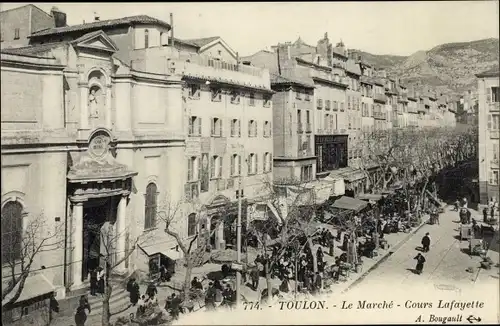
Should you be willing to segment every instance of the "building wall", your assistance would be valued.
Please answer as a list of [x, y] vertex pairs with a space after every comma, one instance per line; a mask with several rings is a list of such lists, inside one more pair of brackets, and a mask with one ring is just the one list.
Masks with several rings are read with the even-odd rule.
[[[26, 46], [29, 44], [28, 36], [34, 31], [38, 29], [48, 28], [53, 26], [53, 18], [44, 13], [40, 13], [38, 9], [34, 9], [34, 5], [28, 5], [10, 10], [0, 12], [0, 29], [2, 37], [1, 48], [14, 48]], [[19, 28], [19, 37], [15, 39], [15, 30]]]
[[146, 41], [146, 29], [148, 32], [148, 47], [157, 47], [162, 45], [162, 41], [168, 33], [168, 29], [167, 28], [154, 25], [138, 25], [133, 28], [134, 44], [134, 49], [141, 49], [146, 48], [145, 39]]
[[223, 61], [226, 62], [230, 63], [235, 64], [237, 63], [237, 59], [227, 48], [223, 46], [221, 42], [218, 42], [203, 50], [201, 53], [207, 56], [215, 58], [218, 58]]
[[275, 157], [287, 156], [287, 151], [294, 144], [290, 142], [288, 135], [292, 131], [288, 131], [287, 127], [288, 108], [289, 99], [292, 95], [291, 96], [292, 90], [280, 90], [275, 93], [272, 98], [273, 104], [273, 148]]
[[[493, 114], [499, 117], [498, 102], [492, 104], [489, 96], [490, 88], [499, 86], [499, 79], [494, 77], [486, 77], [478, 79], [478, 86], [479, 110], [478, 115], [479, 149], [479, 172], [480, 194], [481, 204], [486, 204], [491, 197], [496, 197], [497, 201], [499, 199], [498, 190], [499, 185], [495, 181], [494, 173], [500, 173], [498, 161], [500, 144], [498, 139], [499, 129], [492, 129], [492, 118]], [[496, 162], [494, 159], [496, 151]], [[490, 126], [488, 123], [490, 120]]]

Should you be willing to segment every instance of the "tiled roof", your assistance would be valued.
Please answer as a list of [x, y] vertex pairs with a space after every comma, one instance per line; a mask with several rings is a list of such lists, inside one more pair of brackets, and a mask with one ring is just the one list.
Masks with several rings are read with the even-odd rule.
[[148, 24], [160, 25], [169, 29], [170, 29], [170, 25], [164, 21], [145, 15], [136, 15], [138, 16], [133, 16], [116, 19], [105, 20], [101, 21], [96, 21], [89, 23], [82, 24], [63, 27], [54, 28], [50, 28], [32, 33], [30, 37], [35, 37], [67, 33], [81, 31], [101, 29], [114, 26], [121, 25]]
[[55, 43], [49, 43], [24, 47], [18, 48], [2, 49], [1, 51], [5, 53], [19, 55], [25, 55], [43, 57], [49, 57], [47, 56], [41, 56], [41, 55], [50, 51], [51, 50], [64, 45], [68, 43], [66, 42], [57, 42]]
[[279, 75], [275, 74], [271, 74], [271, 84], [274, 85], [285, 85], [289, 84], [302, 86], [308, 88], [315, 88], [314, 84], [312, 84], [306, 81], [302, 81], [294, 78], [286, 77]]
[[480, 73], [475, 76], [479, 77], [499, 77], [500, 75], [500, 70], [498, 66], [497, 66], [485, 71]]
[[186, 42], [194, 45], [201, 48], [202, 47], [220, 38], [219, 36], [215, 36], [211, 37], [202, 38], [194, 39], [189, 39], [181, 40], [182, 42]]

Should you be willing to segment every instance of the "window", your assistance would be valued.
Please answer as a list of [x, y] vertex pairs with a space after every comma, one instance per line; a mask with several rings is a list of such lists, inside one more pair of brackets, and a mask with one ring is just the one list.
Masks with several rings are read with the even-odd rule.
[[303, 99], [302, 98], [301, 93], [298, 91], [296, 91], [295, 95], [297, 96], [295, 98], [299, 100]]
[[500, 129], [500, 122], [499, 117], [500, 119], [500, 115], [488, 115], [488, 129], [492, 130], [496, 130]]
[[196, 215], [195, 213], [191, 213], [188, 217], [188, 237], [193, 236], [196, 234], [197, 234], [197, 230]]
[[211, 135], [214, 137], [222, 137], [222, 119], [218, 118], [214, 117], [216, 118], [212, 118], [211, 131]]
[[231, 157], [231, 176], [239, 176], [241, 173], [241, 157], [237, 154], [233, 154]]
[[257, 174], [258, 172], [258, 165], [257, 154], [253, 153], [250, 153], [248, 157], [248, 174], [250, 175]]
[[323, 101], [322, 99], [318, 99], [317, 102], [317, 109], [320, 109], [320, 111], [323, 107]]
[[214, 155], [216, 156], [212, 156], [211, 167], [211, 178], [213, 179], [217, 179], [222, 177], [222, 172], [223, 164], [222, 157], [218, 156]]
[[15, 261], [21, 258], [21, 250], [23, 227], [23, 207], [21, 203], [17, 201], [9, 201], [3, 206], [1, 213], [2, 256], [2, 265]]
[[231, 103], [234, 104], [239, 104], [240, 102], [240, 93], [237, 91], [232, 91], [231, 94]]
[[270, 107], [271, 105], [271, 96], [267, 95], [268, 96], [264, 96], [263, 101], [263, 106], [266, 107]]
[[349, 130], [352, 129], [352, 117], [350, 116], [348, 116], [348, 128]]
[[338, 102], [337, 101], [333, 101], [333, 111], [338, 111]]
[[325, 103], [325, 108], [326, 110], [330, 110], [331, 108], [331, 102], [330, 100], [326, 100]]
[[147, 28], [144, 32], [144, 47], [147, 48], [149, 47], [149, 31]]
[[16, 40], [20, 38], [20, 30], [19, 28], [15, 28], [14, 31], [14, 40]]
[[248, 137], [257, 137], [257, 122], [254, 120], [249, 120], [248, 125]]
[[311, 95], [308, 91], [305, 95], [305, 99], [306, 101], [310, 101], [311, 99]]
[[343, 112], [344, 112], [344, 102], [340, 102], [340, 111]]
[[301, 181], [307, 181], [305, 182], [312, 180], [312, 165], [303, 165], [305, 166], [301, 166]]
[[498, 87], [491, 87], [491, 102], [500, 102], [500, 88]]
[[264, 171], [262, 172], [271, 172], [272, 168], [272, 157], [271, 153], [267, 152], [264, 155]]
[[347, 108], [350, 109], [351, 109], [351, 98], [352, 97], [348, 96], [347, 101]]
[[189, 128], [188, 135], [191, 136], [201, 136], [201, 117], [193, 116], [192, 115], [189, 119]]
[[490, 172], [490, 182], [489, 180], [490, 185], [498, 185], [499, 183], [499, 171], [495, 170], [491, 171]]
[[211, 88], [211, 98], [212, 102], [220, 102], [222, 97], [222, 90], [219, 88]]
[[200, 98], [201, 88], [199, 84], [190, 84], [188, 85], [189, 89], [189, 98], [192, 99], [198, 99]]
[[330, 121], [331, 121], [330, 118], [330, 114], [325, 114], [325, 118], [324, 123], [325, 129], [326, 131], [330, 131], [331, 130]]
[[199, 165], [199, 161], [198, 157], [193, 156], [188, 159], [188, 181], [191, 182], [198, 181], [199, 179], [199, 171], [200, 167]]
[[251, 106], [255, 106], [255, 93], [250, 93], [249, 98], [249, 105]]
[[264, 121], [264, 125], [263, 130], [264, 128], [263, 134], [264, 132], [264, 137], [271, 137], [271, 122], [269, 121]]
[[241, 124], [239, 120], [237, 119], [232, 119], [231, 122], [231, 137], [241, 137]]
[[144, 228], [145, 230], [150, 229], [156, 227], [157, 202], [157, 197], [158, 193], [157, 191], [157, 187], [155, 183], [149, 183], [146, 188], [145, 201], [145, 223]]

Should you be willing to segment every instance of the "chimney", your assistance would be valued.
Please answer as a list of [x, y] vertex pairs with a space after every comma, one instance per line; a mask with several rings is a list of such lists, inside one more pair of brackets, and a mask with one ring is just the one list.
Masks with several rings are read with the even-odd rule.
[[67, 26], [67, 18], [66, 13], [63, 12], [56, 7], [55, 6], [51, 9], [50, 13], [54, 20], [54, 27], [58, 28], [59, 27], [63, 27]]
[[94, 12], [94, 21], [99, 21], [100, 19], [100, 18], [97, 12]]
[[171, 33], [171, 45], [173, 48], [175, 44], [174, 37], [174, 28], [173, 15], [174, 14], [170, 13], [170, 17]]

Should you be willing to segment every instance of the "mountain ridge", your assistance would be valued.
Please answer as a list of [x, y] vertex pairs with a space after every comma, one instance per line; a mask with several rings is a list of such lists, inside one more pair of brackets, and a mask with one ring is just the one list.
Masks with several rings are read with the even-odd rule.
[[392, 76], [399, 78], [405, 83], [418, 89], [428, 86], [441, 93], [453, 95], [458, 95], [469, 90], [477, 90], [476, 74], [492, 68], [499, 65], [499, 38], [487, 38], [468, 42], [455, 42], [438, 45], [428, 50], [418, 51], [408, 56], [372, 54], [361, 50], [354, 50], [363, 58], [361, 59], [377, 68], [384, 69]]

